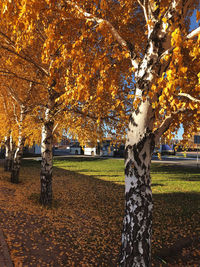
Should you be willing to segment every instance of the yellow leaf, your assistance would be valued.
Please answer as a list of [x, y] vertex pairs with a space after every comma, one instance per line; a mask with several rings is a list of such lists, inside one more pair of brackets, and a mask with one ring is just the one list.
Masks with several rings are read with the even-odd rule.
[[130, 57], [130, 53], [128, 51], [125, 55], [125, 58], [129, 58]]
[[181, 69], [181, 72], [186, 73], [187, 71], [187, 67], [181, 67], [180, 71]]
[[191, 110], [194, 110], [195, 108], [193, 104], [191, 103], [189, 103], [189, 106]]
[[196, 15], [196, 21], [197, 23], [200, 19], [200, 11], [197, 10]]
[[167, 22], [167, 18], [165, 17], [161, 20], [165, 23]]

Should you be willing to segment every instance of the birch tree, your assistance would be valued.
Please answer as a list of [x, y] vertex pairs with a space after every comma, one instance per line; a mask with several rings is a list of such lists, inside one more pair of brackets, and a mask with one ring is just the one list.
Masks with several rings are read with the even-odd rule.
[[[14, 79], [11, 81], [9, 77], [1, 77], [1, 81], [0, 90], [2, 98], [1, 106], [4, 117], [4, 124], [0, 131], [2, 136], [5, 135], [5, 143], [6, 151], [5, 164], [6, 170], [11, 171], [11, 183], [19, 183], [19, 173], [21, 165], [21, 159], [23, 154], [23, 150], [25, 142], [31, 146], [31, 141], [30, 137], [33, 133], [38, 131], [38, 125], [34, 122], [33, 117], [29, 113], [34, 113], [33, 108], [36, 106], [32, 98], [33, 88], [34, 87], [31, 82], [28, 89], [26, 86], [29, 84], [23, 84], [22, 80], [20, 84]], [[34, 140], [37, 141], [37, 138]], [[6, 134], [8, 131], [8, 135]]]
[[[25, 81], [34, 84], [37, 92], [34, 97], [37, 101], [37, 108], [35, 112], [36, 119], [40, 121], [42, 125], [41, 137], [42, 158], [41, 175], [41, 197], [40, 197], [42, 204], [46, 205], [51, 203], [52, 199], [51, 176], [52, 176], [52, 144], [53, 136], [52, 132], [54, 127], [54, 115], [56, 103], [55, 100], [59, 94], [54, 90], [55, 82], [52, 77], [51, 73], [51, 64], [43, 63], [41, 59], [41, 53], [45, 40], [45, 32], [42, 24], [37, 23], [37, 27], [33, 33], [26, 36], [26, 29], [24, 29], [24, 37], [22, 34], [24, 27], [31, 27], [31, 22], [29, 19], [30, 26], [26, 25], [27, 19], [20, 23], [20, 19], [23, 15], [25, 5], [23, 5], [23, 1], [18, 1], [18, 3], [3, 1], [1, 8], [1, 15], [2, 19], [1, 24], [2, 25], [0, 34], [1, 40], [0, 45], [0, 49], [7, 52], [11, 57], [15, 59], [17, 66], [26, 66], [20, 73], [13, 70], [14, 62], [10, 65], [8, 61], [4, 62], [5, 67], [2, 67], [1, 71], [2, 75], [6, 75], [12, 78], [18, 79], [20, 82]], [[24, 119], [25, 109], [30, 107], [25, 107], [23, 102], [19, 103], [19, 97], [17, 100], [21, 110], [20, 117], [18, 121], [20, 125]], [[24, 138], [21, 137], [19, 141], [22, 145], [24, 142]]]

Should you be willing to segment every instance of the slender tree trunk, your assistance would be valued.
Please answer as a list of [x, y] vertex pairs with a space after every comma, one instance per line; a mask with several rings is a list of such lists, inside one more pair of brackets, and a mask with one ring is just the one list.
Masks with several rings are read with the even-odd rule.
[[45, 116], [46, 116], [45, 122], [42, 128], [42, 132], [41, 151], [42, 160], [41, 167], [41, 172], [40, 176], [41, 184], [41, 188], [40, 201], [42, 205], [47, 206], [51, 206], [52, 202], [52, 179], [53, 159], [53, 152], [52, 148], [53, 140], [53, 132], [54, 122], [50, 117], [50, 109], [47, 109], [46, 112]]
[[13, 142], [12, 140], [11, 145], [11, 158], [9, 164], [9, 169], [11, 172], [13, 165], [14, 157], [16, 148], [14, 143]]
[[13, 161], [12, 165], [11, 174], [11, 182], [14, 183], [19, 183], [19, 174], [21, 165], [21, 161], [23, 153], [24, 143], [25, 142], [25, 138], [21, 136], [19, 136], [18, 141], [18, 146], [15, 152]]
[[5, 154], [4, 169], [5, 171], [9, 171], [9, 160], [10, 156], [9, 158], [10, 152], [10, 137], [7, 137], [6, 135], [5, 140], [5, 144], [4, 142], [5, 146]]
[[8, 136], [10, 137], [5, 137], [5, 153], [4, 170], [7, 171], [11, 171], [13, 162], [14, 152], [14, 147], [12, 137], [12, 135]]
[[16, 150], [14, 154], [14, 158], [13, 160], [11, 174], [11, 182], [14, 183], [19, 183], [19, 174], [21, 165], [21, 161], [23, 153], [24, 144], [25, 142], [25, 138], [23, 135], [23, 123], [25, 116], [25, 106], [22, 104], [20, 104], [20, 111], [19, 122], [16, 118], [16, 121], [18, 125], [19, 128], [18, 133], [18, 142]]

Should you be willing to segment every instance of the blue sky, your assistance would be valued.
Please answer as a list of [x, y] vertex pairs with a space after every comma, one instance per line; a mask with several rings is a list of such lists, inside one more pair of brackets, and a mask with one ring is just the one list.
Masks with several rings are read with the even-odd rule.
[[190, 22], [191, 20], [190, 30], [192, 30], [198, 27], [199, 25], [200, 24], [196, 22], [196, 11], [194, 11], [192, 17], [191, 15], [191, 19]]

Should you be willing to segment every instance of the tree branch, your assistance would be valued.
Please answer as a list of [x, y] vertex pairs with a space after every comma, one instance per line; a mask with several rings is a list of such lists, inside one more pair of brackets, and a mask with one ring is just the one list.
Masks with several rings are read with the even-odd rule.
[[193, 101], [193, 102], [197, 102], [200, 103], [200, 99], [198, 99], [186, 93], [179, 93], [178, 96], [186, 97], [187, 98]]
[[56, 123], [56, 124], [53, 129], [52, 132], [53, 134], [57, 128], [59, 124], [60, 123]]
[[195, 37], [200, 34], [200, 26], [187, 35], [186, 39], [191, 39]]
[[163, 135], [163, 133], [167, 131], [170, 126], [171, 123], [176, 115], [180, 113], [187, 112], [187, 109], [183, 108], [177, 111], [172, 113], [164, 119], [160, 126], [154, 131], [155, 138], [155, 142], [157, 143], [162, 135]]
[[17, 74], [7, 70], [4, 70], [0, 69], [0, 75], [7, 76], [12, 76], [18, 79], [24, 80], [28, 82], [30, 82], [36, 84], [43, 85], [44, 87], [44, 84], [33, 80], [31, 80], [27, 78], [19, 76]]
[[137, 0], [137, 1], [142, 8], [144, 8], [144, 6], [142, 2], [140, 1], [142, 0]]
[[138, 0], [138, 2], [142, 8], [144, 12], [144, 16], [147, 23], [150, 18], [149, 17], [149, 10], [150, 12], [149, 5], [148, 1], [149, 2], [148, 0], [144, 0], [142, 4], [141, 1]]
[[24, 56], [19, 54], [19, 53], [11, 49], [10, 48], [3, 45], [0, 45], [0, 48], [5, 50], [11, 53], [24, 60], [30, 63], [36, 67], [38, 69], [44, 74], [47, 76], [49, 76], [49, 74], [47, 70], [46, 70], [38, 64], [31, 58], [23, 52]]
[[15, 93], [13, 89], [11, 87], [7, 86], [5, 86], [6, 89], [10, 95], [13, 99], [14, 100], [20, 105], [22, 105], [23, 104], [21, 100], [19, 98]]
[[16, 113], [16, 107], [14, 103], [13, 104], [13, 111], [14, 115], [17, 125], [19, 125], [20, 124]]

